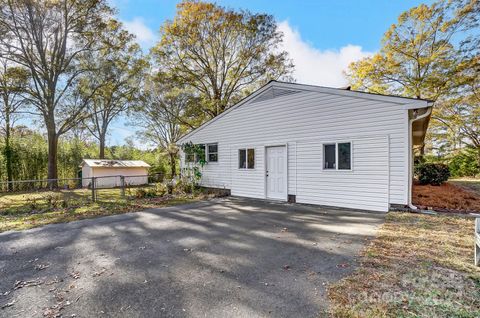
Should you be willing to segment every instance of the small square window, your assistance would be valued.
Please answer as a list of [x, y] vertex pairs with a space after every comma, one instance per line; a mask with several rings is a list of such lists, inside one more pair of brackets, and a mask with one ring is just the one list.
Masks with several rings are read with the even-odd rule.
[[342, 143], [326, 144], [323, 145], [323, 166], [325, 170], [351, 170], [352, 166], [351, 155], [352, 157], [352, 151], [351, 142], [340, 142]]
[[255, 151], [252, 147], [248, 149], [239, 149], [239, 169], [254, 169], [255, 167]]
[[218, 162], [218, 144], [208, 144], [208, 161], [211, 162]]

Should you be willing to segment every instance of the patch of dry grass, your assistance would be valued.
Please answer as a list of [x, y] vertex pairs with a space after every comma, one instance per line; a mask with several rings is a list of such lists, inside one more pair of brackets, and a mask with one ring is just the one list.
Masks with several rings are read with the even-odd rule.
[[329, 297], [331, 304], [331, 309], [333, 317], [480, 317], [480, 269], [473, 265], [473, 242], [474, 222], [472, 218], [422, 215], [406, 213], [389, 213], [385, 223], [380, 229], [378, 235], [364, 251], [359, 268], [352, 275], [329, 287]]
[[139, 211], [151, 208], [163, 207], [188, 203], [197, 201], [204, 198], [195, 196], [183, 196], [166, 199], [155, 198], [147, 199], [124, 200], [90, 203], [85, 205], [66, 208], [54, 208], [43, 211], [39, 213], [24, 213], [8, 214], [4, 215], [0, 214], [0, 232], [11, 230], [22, 230], [42, 226], [48, 224], [69, 222], [84, 219]]
[[457, 179], [450, 179], [448, 182], [465, 188], [475, 192], [476, 194], [480, 196], [480, 179], [478, 178], [459, 178]]
[[167, 195], [150, 198], [134, 198], [132, 193], [126, 195], [131, 199], [122, 199], [120, 189], [103, 189], [97, 192], [97, 202], [92, 202], [90, 198], [91, 194], [90, 190], [80, 189], [79, 190], [57, 191], [51, 191], [34, 193], [4, 194], [0, 195], [0, 232], [11, 230], [22, 230], [53, 223], [61, 223], [90, 218], [139, 211], [151, 208], [162, 207], [188, 203], [224, 195], [223, 193], [201, 189], [192, 194], [186, 194], [178, 193], [174, 195]]

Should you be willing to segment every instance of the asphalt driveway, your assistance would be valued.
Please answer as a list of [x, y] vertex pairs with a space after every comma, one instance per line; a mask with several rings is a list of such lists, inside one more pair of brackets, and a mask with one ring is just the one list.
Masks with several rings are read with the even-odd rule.
[[0, 308], [0, 317], [53, 317], [57, 314], [67, 317], [320, 317], [327, 307], [325, 290], [328, 284], [341, 278], [355, 268], [355, 256], [383, 221], [384, 214], [296, 205], [269, 203], [253, 200], [231, 198], [62, 224], [50, 225], [32, 230], [0, 233]]

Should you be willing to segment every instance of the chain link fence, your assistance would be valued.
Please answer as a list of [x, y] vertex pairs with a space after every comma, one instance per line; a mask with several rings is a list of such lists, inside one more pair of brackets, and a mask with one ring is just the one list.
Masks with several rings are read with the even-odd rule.
[[134, 198], [136, 189], [154, 187], [159, 183], [163, 182], [164, 178], [163, 174], [154, 174], [152, 175], [140, 175], [126, 176], [120, 175], [84, 178], [54, 179], [32, 180], [26, 180], [7, 182], [0, 182], [0, 212], [13, 208], [25, 206], [32, 208], [38, 205], [43, 205], [54, 206], [68, 201], [70, 205], [80, 205], [98, 201], [115, 201], [123, 199], [130, 199]]

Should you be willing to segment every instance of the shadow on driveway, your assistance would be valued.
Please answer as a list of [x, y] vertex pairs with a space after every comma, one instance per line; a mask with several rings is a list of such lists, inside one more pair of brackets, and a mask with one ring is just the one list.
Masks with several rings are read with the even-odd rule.
[[8, 232], [0, 234], [0, 306], [5, 306], [0, 312], [1, 317], [53, 316], [59, 312], [64, 316], [91, 317], [319, 317], [328, 309], [325, 291], [328, 284], [350, 273], [355, 268], [355, 256], [383, 221], [385, 214], [276, 203], [245, 199], [229, 198], [68, 223], [51, 225], [20, 232]]

